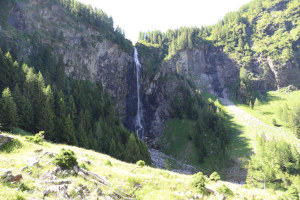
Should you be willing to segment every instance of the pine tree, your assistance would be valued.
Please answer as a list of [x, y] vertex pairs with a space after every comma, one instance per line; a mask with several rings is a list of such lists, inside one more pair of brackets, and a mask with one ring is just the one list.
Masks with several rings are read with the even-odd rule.
[[17, 109], [16, 105], [12, 96], [9, 88], [6, 88], [2, 93], [2, 97], [0, 103], [0, 120], [1, 128], [6, 131], [11, 131], [13, 127], [16, 127], [17, 125]]
[[69, 97], [68, 106], [68, 112], [67, 112], [70, 116], [70, 117], [73, 122], [76, 118], [76, 113], [77, 113], [76, 109], [76, 105], [75, 105], [73, 96], [72, 95]]
[[260, 104], [259, 100], [256, 98], [254, 103], [254, 107], [257, 108]]
[[165, 168], [166, 170], [170, 170], [171, 168], [170, 163], [168, 159], [165, 159]]
[[250, 109], [253, 109], [252, 101], [250, 99], [249, 104]]
[[126, 147], [126, 151], [125, 160], [129, 162], [134, 163], [138, 161], [140, 157], [140, 153], [137, 143], [136, 138], [133, 133], [131, 133], [128, 140]]

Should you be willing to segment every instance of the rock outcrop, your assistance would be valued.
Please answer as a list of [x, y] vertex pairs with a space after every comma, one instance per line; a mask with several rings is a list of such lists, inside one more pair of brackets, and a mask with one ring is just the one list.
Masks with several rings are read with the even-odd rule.
[[0, 133], [0, 147], [6, 144], [14, 139], [14, 138]]

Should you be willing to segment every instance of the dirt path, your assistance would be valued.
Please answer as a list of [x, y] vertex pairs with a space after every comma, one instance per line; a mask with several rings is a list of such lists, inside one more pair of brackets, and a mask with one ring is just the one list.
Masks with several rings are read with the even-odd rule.
[[[258, 119], [234, 104], [234, 103], [227, 99], [221, 99], [220, 100], [225, 107], [227, 112], [232, 118], [232, 122], [238, 126], [239, 134], [234, 138], [236, 147], [233, 147], [231, 153], [234, 164], [228, 169], [229, 179], [230, 181], [238, 183], [242, 183], [246, 180], [247, 174], [247, 169], [245, 168], [245, 164], [249, 158], [251, 154], [255, 153], [256, 150], [255, 145], [256, 136], [263, 134], [265, 134], [267, 139], [273, 139], [273, 138], [282, 140], [283, 139], [289, 142], [296, 144], [300, 141], [290, 133], [286, 132], [283, 128], [273, 126], [265, 123]], [[244, 143], [248, 150], [246, 150], [240, 147], [240, 143]]]

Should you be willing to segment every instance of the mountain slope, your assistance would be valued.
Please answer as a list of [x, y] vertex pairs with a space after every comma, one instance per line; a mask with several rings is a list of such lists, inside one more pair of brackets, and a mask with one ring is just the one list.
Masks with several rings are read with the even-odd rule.
[[[45, 141], [40, 144], [36, 144], [27, 140], [24, 136], [10, 135], [17, 139], [16, 145], [0, 149], [0, 173], [2, 174], [7, 169], [11, 170], [13, 175], [20, 173], [23, 177], [20, 182], [10, 183], [0, 182], [0, 195], [2, 199], [42, 199], [45, 193], [47, 199], [55, 199], [61, 194], [60, 198], [71, 199], [84, 199], [107, 198], [120, 199], [113, 193], [122, 191], [137, 199], [196, 199], [200, 196], [191, 185], [194, 176], [189, 175], [184, 175], [164, 170], [152, 168], [147, 166], [140, 168], [133, 164], [124, 163], [109, 156], [80, 148], [71, 146], [54, 144]], [[55, 168], [53, 162], [52, 154], [57, 154], [63, 148], [74, 151], [81, 167], [83, 166], [91, 172], [99, 175], [103, 180], [107, 179], [113, 186], [107, 187], [98, 183], [96, 184], [90, 179], [85, 179], [73, 172], [61, 171]], [[238, 199], [249, 198], [253, 195], [266, 199], [273, 199], [282, 194], [280, 191], [270, 194], [263, 190], [257, 189], [246, 189], [238, 185], [227, 182], [219, 181], [217, 183], [207, 182], [206, 188], [215, 189], [224, 183], [235, 193], [233, 199]], [[39, 166], [30, 166], [30, 160], [38, 160]], [[62, 182], [55, 186], [55, 181], [51, 182], [54, 178]], [[220, 197], [211, 195], [208, 199], [217, 199]], [[61, 187], [57, 192], [55, 188]], [[49, 194], [44, 191], [50, 191]]]

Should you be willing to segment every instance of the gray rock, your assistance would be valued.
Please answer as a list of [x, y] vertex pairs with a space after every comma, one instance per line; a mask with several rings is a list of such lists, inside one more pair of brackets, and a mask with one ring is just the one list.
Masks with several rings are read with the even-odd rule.
[[28, 167], [28, 166], [24, 166], [26, 167], [22, 167], [20, 170], [20, 171], [24, 171], [29, 168]]
[[86, 157], [82, 157], [84, 158], [80, 158], [79, 161], [81, 163], [87, 164], [90, 165], [91, 163], [91, 161]]
[[49, 195], [50, 193], [50, 191], [48, 190], [44, 190], [43, 193], [44, 198], [45, 197]]
[[26, 162], [29, 167], [32, 166], [39, 166], [39, 162], [37, 157], [28, 157], [26, 160]]
[[36, 153], [40, 153], [44, 150], [42, 149], [37, 149], [33, 151]]
[[45, 157], [46, 156], [50, 156], [48, 157], [52, 158], [56, 155], [54, 153], [50, 152], [44, 152]]
[[4, 182], [8, 182], [13, 178], [12, 171], [9, 169], [0, 169], [0, 180], [1, 178]]
[[13, 137], [5, 135], [0, 133], [0, 147], [4, 145], [5, 144], [6, 144], [14, 139]]
[[41, 180], [57, 180], [58, 179], [54, 174], [54, 173], [49, 170], [48, 170], [42, 174], [39, 178]]

